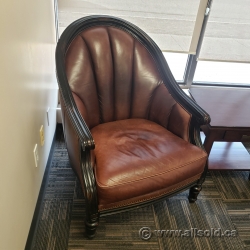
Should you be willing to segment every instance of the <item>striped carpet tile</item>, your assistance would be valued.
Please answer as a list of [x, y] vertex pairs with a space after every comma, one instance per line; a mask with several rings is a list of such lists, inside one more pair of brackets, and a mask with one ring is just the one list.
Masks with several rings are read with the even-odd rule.
[[145, 242], [139, 236], [139, 229], [146, 225], [152, 228], [155, 228], [154, 215], [152, 206], [149, 206], [127, 212], [121, 213], [111, 216], [101, 217], [100, 219], [95, 238], [91, 240], [86, 239], [84, 223], [85, 213], [84, 199], [83, 198], [80, 189], [79, 182], [77, 181], [76, 193], [79, 193], [80, 197], [75, 196], [73, 206], [68, 246], [68, 250], [82, 249], [86, 250], [93, 249], [103, 249], [101, 250], [110, 249], [159, 249], [158, 241], [157, 238], [153, 238]]
[[245, 249], [246, 249], [250, 250], [250, 200], [246, 201], [230, 202], [227, 202], [229, 201], [224, 202], [226, 208], [233, 224], [234, 224], [237, 229], [239, 235], [246, 247]]
[[35, 242], [33, 249], [38, 249], [59, 250], [66, 249], [68, 242], [68, 233], [70, 225], [70, 216], [71, 212], [72, 200], [50, 199], [52, 200], [47, 200], [43, 202], [43, 212], [39, 221], [39, 225], [37, 231]]
[[[204, 199], [221, 199], [220, 193], [219, 193], [217, 188], [213, 180], [211, 173], [208, 171], [205, 182], [203, 183], [201, 192], [199, 194], [198, 198], [199, 200]], [[189, 192], [189, 190], [187, 190], [174, 196], [174, 199], [187, 199]]]
[[218, 231], [220, 227], [222, 233], [226, 230], [237, 230], [231, 221], [222, 201], [217, 199], [197, 200], [196, 203], [191, 204], [186, 200], [176, 200], [174, 197], [165, 202], [154, 205], [158, 229], [182, 230], [183, 233], [186, 230], [192, 231], [192, 228], [196, 230], [209, 230], [207, 237], [200, 237], [196, 235], [194, 237], [190, 237], [191, 234], [187, 234], [187, 237], [164, 237], [160, 238], [161, 249], [233, 249], [244, 249], [244, 246], [241, 240], [238, 236], [234, 237], [210, 237], [212, 228]]
[[[86, 239], [84, 226], [85, 208], [84, 199], [79, 182], [71, 169], [63, 137], [60, 131], [56, 144], [49, 172], [49, 177], [41, 209], [38, 226], [34, 238], [33, 250], [58, 250], [109, 249], [194, 249], [250, 249], [250, 182], [248, 178], [248, 172], [240, 171], [233, 172], [227, 171], [215, 171], [208, 173], [201, 192], [196, 203], [190, 204], [187, 199], [188, 191], [183, 192], [164, 201], [142, 208], [110, 216], [100, 218], [96, 236], [93, 240]], [[157, 235], [158, 230], [189, 230], [195, 228], [202, 230], [221, 228], [221, 230], [237, 230], [237, 237], [175, 237], [163, 235]], [[149, 240], [142, 240], [138, 234], [141, 227], [149, 227], [153, 233]], [[250, 153], [250, 144], [245, 144]]]
[[222, 199], [225, 200], [233, 200], [231, 199], [239, 200], [243, 199], [244, 200], [250, 200], [250, 182], [248, 178], [249, 175], [249, 171], [212, 171], [211, 174], [215, 184], [219, 192]]
[[62, 133], [62, 129], [57, 129], [56, 145], [53, 153], [53, 157], [49, 172], [48, 180], [43, 201], [42, 202], [39, 220], [33, 243], [32, 250], [62, 250], [67, 249], [72, 209], [74, 192], [75, 193], [76, 177], [70, 166], [67, 152]]

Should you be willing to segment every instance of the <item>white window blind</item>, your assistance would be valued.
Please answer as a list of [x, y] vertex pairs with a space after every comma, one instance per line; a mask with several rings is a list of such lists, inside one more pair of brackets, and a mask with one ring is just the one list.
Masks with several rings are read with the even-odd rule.
[[207, 0], [84, 0], [58, 0], [59, 12], [59, 31], [60, 33], [73, 21], [84, 16], [95, 14], [105, 14], [120, 17], [133, 23], [142, 29], [151, 36], [154, 41], [158, 44], [162, 51], [178, 52], [194, 54], [197, 46], [198, 38], [197, 34], [199, 35]]
[[228, 61], [226, 62], [250, 62], [250, 0], [213, 0], [210, 16], [207, 25], [199, 57], [199, 60]]

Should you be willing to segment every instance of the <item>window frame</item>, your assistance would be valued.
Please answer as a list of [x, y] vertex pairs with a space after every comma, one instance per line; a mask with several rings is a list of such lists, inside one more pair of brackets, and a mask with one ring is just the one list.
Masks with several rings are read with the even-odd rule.
[[198, 59], [202, 45], [203, 40], [205, 33], [207, 24], [209, 17], [210, 12], [212, 5], [213, 0], [208, 0], [207, 5], [204, 15], [204, 17], [201, 30], [199, 36], [198, 44], [197, 45], [196, 54], [189, 54], [186, 65], [186, 68], [184, 73], [183, 82], [178, 82], [182, 88], [189, 88], [192, 86], [210, 86], [223, 87], [246, 88], [250, 88], [250, 84], [232, 83], [212, 82], [198, 81], [194, 81], [194, 76], [197, 68], [198, 60]]

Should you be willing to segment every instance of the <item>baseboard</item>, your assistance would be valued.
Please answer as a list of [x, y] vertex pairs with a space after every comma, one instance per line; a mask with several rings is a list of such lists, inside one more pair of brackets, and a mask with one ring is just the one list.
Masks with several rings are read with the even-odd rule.
[[55, 147], [56, 135], [58, 130], [60, 130], [61, 124], [57, 124], [56, 130], [53, 138], [51, 147], [48, 159], [45, 170], [41, 186], [35, 209], [32, 220], [31, 225], [27, 239], [25, 250], [31, 250], [33, 246], [35, 233], [36, 232], [40, 216], [41, 211], [41, 207], [45, 192], [45, 187], [47, 186], [49, 173], [51, 164], [52, 162], [53, 154]]

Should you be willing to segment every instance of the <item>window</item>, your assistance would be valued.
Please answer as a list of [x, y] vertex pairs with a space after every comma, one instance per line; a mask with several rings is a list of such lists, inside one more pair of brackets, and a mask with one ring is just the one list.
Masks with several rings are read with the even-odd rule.
[[60, 33], [72, 22], [82, 17], [96, 14], [109, 15], [119, 17], [131, 22], [139, 27], [147, 33], [158, 45], [163, 51], [180, 52], [190, 53], [191, 43], [195, 43], [192, 38], [195, 27], [196, 17], [199, 6], [199, 0], [169, 0], [165, 1], [161, 0], [115, 0], [100, 0], [78, 1], [68, 1], [58, 0], [59, 11]]
[[234, 84], [246, 85], [250, 84], [250, 31], [250, 18], [249, 14], [250, 8], [250, 0], [240, 0], [236, 1], [232, 0], [221, 0], [217, 1], [213, 1], [211, 11], [206, 28], [197, 66], [195, 74], [194, 81], [209, 82], [236, 85]]
[[[250, 17], [249, 13], [250, 7], [250, 0], [185, 0], [170, 0], [166, 1], [158, 0], [115, 0], [104, 0], [72, 1], [58, 0], [59, 34], [72, 22], [84, 16], [98, 14], [103, 14], [120, 17], [133, 23], [146, 32], [158, 45], [162, 51], [176, 80], [189, 86], [193, 82], [200, 82], [218, 84], [225, 84], [250, 86], [249, 74], [250, 70]], [[189, 70], [184, 77], [185, 69]], [[202, 29], [202, 24], [207, 23]], [[193, 60], [187, 60], [189, 54], [189, 57]]]
[[199, 61], [197, 65], [196, 71], [195, 73], [194, 82], [211, 82], [219, 84], [223, 83], [230, 84], [235, 85], [233, 84], [238, 84], [245, 85], [250, 84], [250, 64], [242, 63], [221, 62], [203, 61]]
[[186, 65], [187, 61], [188, 55], [183, 53], [177, 53], [163, 52], [164, 55], [168, 64], [170, 69], [174, 76], [177, 81], [183, 82], [183, 79]]

